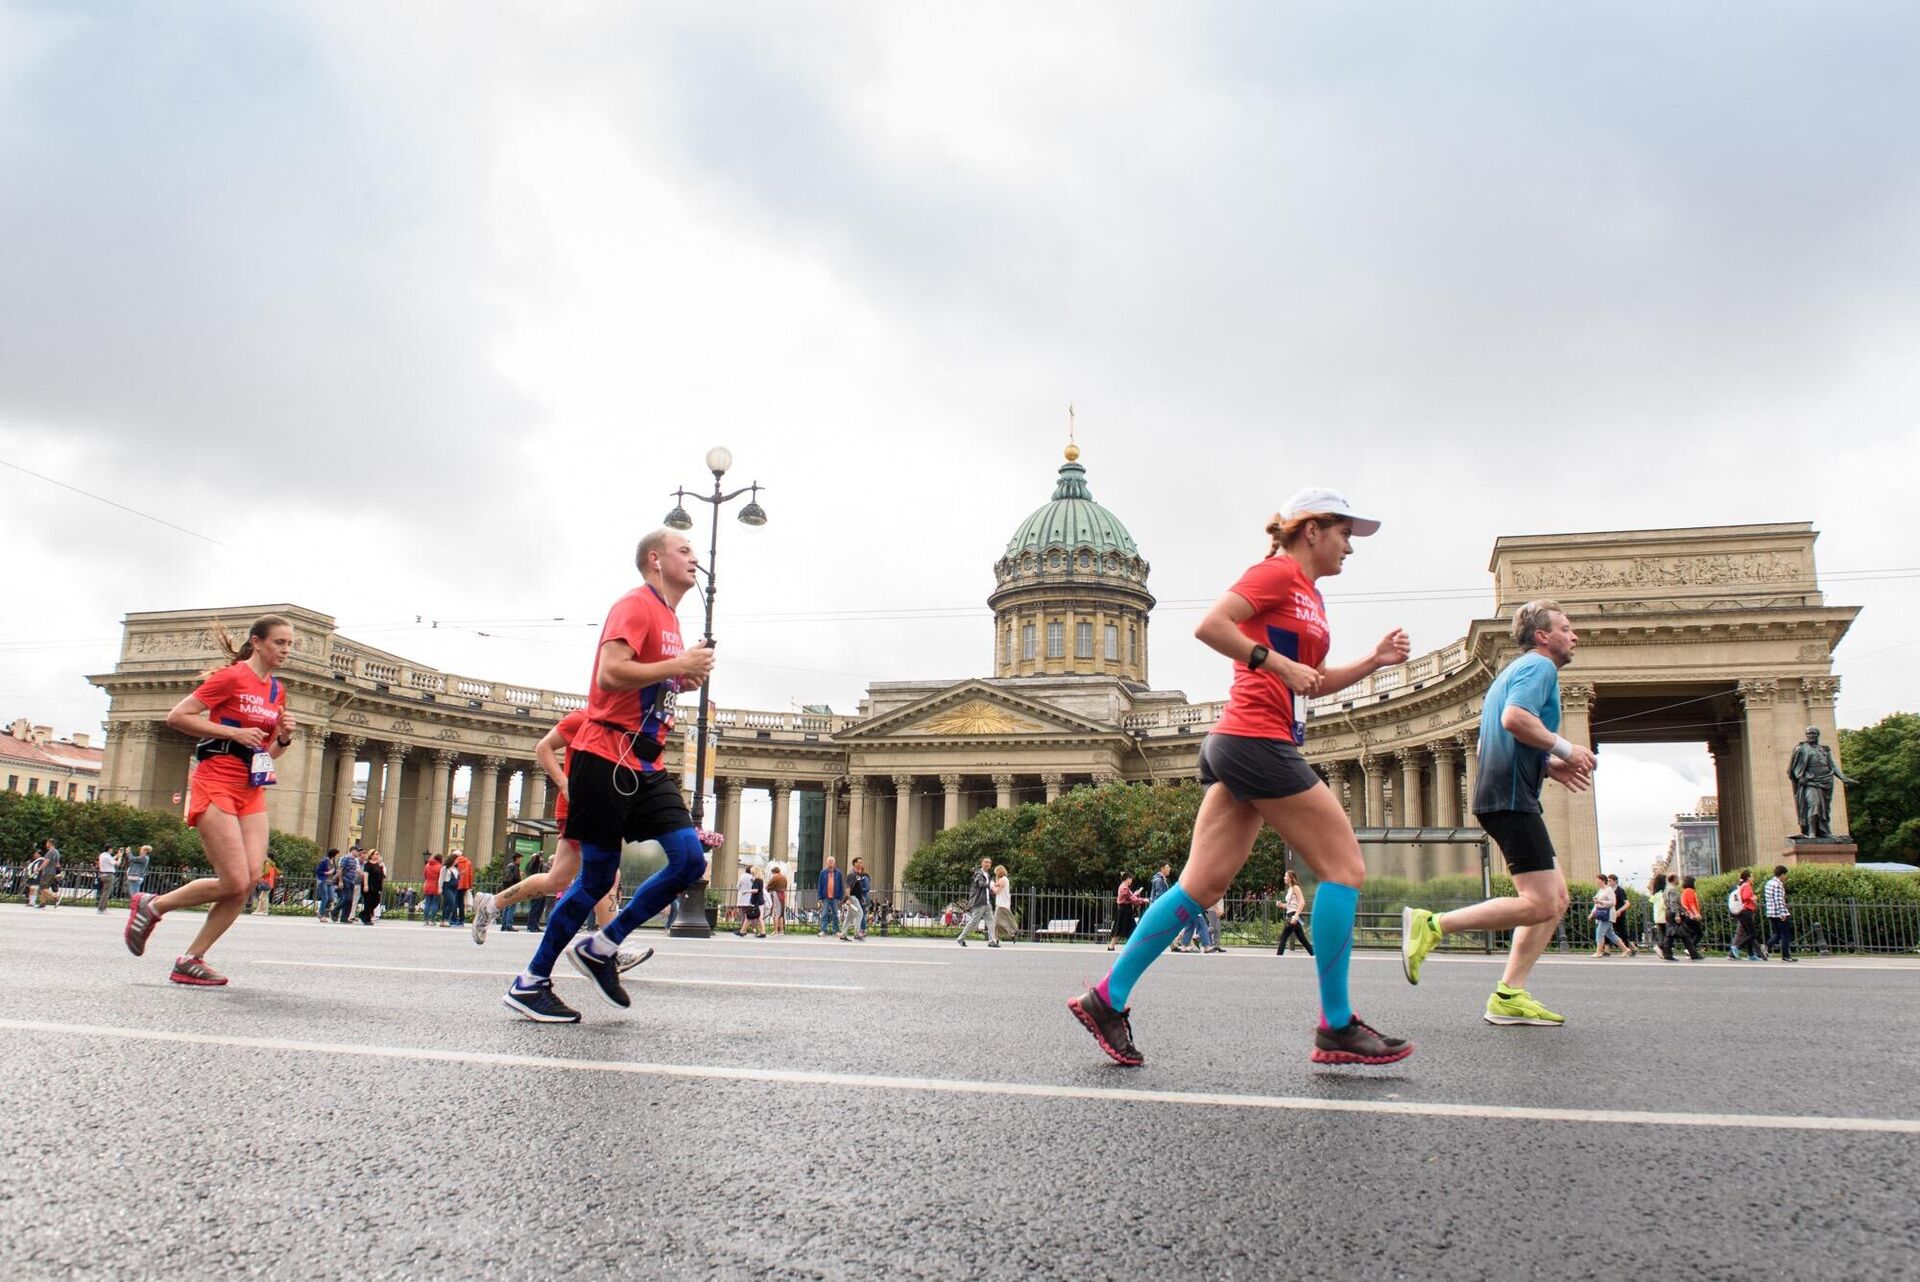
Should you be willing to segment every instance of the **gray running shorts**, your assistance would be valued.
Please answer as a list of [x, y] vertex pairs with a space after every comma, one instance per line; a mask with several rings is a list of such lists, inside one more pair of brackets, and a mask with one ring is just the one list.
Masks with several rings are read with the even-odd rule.
[[1201, 746], [1199, 756], [1199, 780], [1205, 786], [1222, 782], [1236, 801], [1286, 798], [1306, 791], [1322, 781], [1292, 742], [1215, 733], [1209, 734]]

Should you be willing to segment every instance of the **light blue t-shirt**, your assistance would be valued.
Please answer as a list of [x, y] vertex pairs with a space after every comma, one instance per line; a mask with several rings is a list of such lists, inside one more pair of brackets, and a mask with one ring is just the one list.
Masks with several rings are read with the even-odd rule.
[[1550, 732], [1558, 733], [1562, 717], [1557, 666], [1549, 657], [1531, 651], [1508, 666], [1494, 679], [1483, 704], [1478, 747], [1478, 771], [1472, 807], [1475, 814], [1505, 811], [1541, 813], [1540, 795], [1548, 755], [1544, 750], [1519, 744], [1500, 722], [1506, 707], [1519, 707], [1535, 715]]

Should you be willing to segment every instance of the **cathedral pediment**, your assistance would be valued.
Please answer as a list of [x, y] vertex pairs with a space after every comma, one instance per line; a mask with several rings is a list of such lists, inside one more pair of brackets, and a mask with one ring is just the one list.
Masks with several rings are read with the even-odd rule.
[[1068, 735], [1079, 736], [1117, 734], [1117, 727], [1092, 721], [1040, 700], [1022, 697], [979, 681], [969, 681], [933, 694], [835, 735], [837, 741], [930, 738], [995, 738]]

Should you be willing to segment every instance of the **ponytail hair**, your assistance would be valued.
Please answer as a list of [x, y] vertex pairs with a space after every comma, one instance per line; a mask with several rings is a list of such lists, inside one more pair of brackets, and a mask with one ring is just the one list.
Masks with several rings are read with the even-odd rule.
[[1276, 513], [1264, 528], [1271, 541], [1268, 557], [1276, 555], [1286, 546], [1301, 536], [1309, 525], [1318, 525], [1321, 529], [1330, 528], [1349, 518], [1329, 513], [1297, 513], [1290, 518], [1281, 513]]
[[223, 624], [217, 619], [212, 623], [211, 631], [216, 645], [227, 658], [226, 666], [251, 659], [257, 641], [264, 641], [275, 627], [292, 627], [291, 621], [281, 616], [268, 614], [259, 617], [249, 627], [245, 641], [236, 647]]

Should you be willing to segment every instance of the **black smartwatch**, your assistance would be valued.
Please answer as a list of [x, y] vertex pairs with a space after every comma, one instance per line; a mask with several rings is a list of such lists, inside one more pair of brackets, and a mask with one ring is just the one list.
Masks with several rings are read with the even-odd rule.
[[1246, 665], [1249, 670], [1257, 672], [1262, 670], [1265, 661], [1270, 653], [1268, 647], [1256, 643], [1246, 661]]
[[275, 742], [277, 745], [283, 748], [291, 746], [292, 738], [280, 738], [276, 737]]

